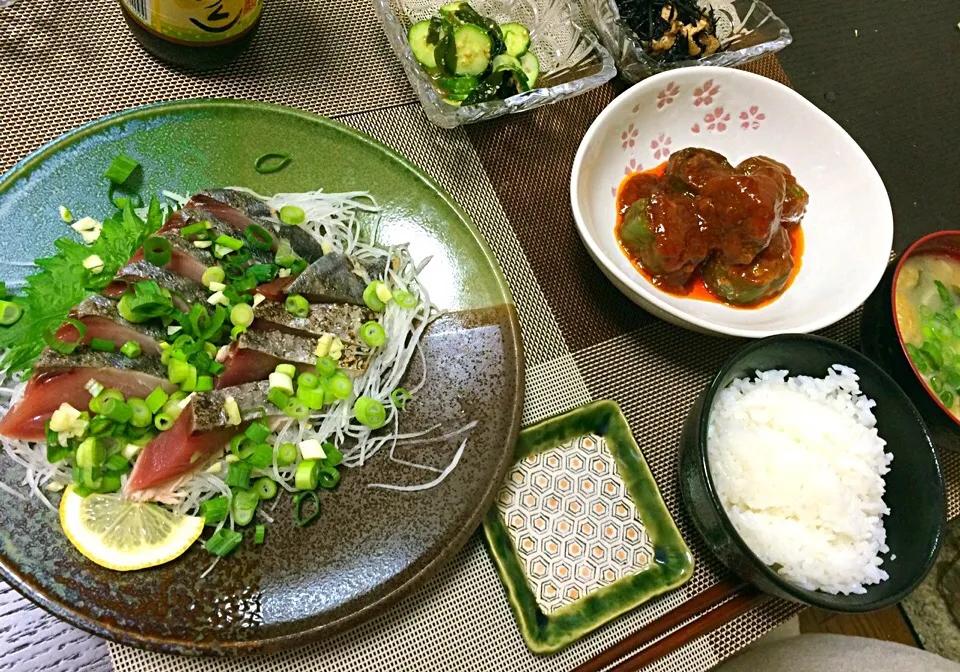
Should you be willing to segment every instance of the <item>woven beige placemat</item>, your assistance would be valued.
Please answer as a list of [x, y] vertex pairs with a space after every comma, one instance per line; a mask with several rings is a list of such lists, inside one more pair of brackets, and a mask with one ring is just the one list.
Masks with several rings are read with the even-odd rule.
[[[520, 638], [498, 577], [477, 534], [432, 581], [392, 610], [348, 633], [300, 650], [241, 660], [179, 658], [110, 645], [119, 672], [370, 670], [560, 670], [577, 665], [727, 576], [704, 547], [684, 516], [676, 484], [676, 454], [680, 423], [699, 389], [738, 343], [694, 335], [656, 321], [627, 302], [598, 272], [575, 237], [567, 203], [567, 181], [574, 150], [587, 125], [617, 92], [612, 86], [533, 113], [455, 131], [444, 131], [428, 125], [368, 3], [354, 0], [268, 0], [264, 22], [248, 55], [236, 64], [218, 72], [199, 75], [168, 69], [142, 53], [124, 26], [114, 0], [67, 3], [54, 0], [21, 0], [14, 8], [0, 13], [0, 169], [4, 170], [43, 143], [80, 124], [129, 107], [176, 98], [229, 96], [292, 105], [340, 119], [395, 148], [440, 181], [474, 219], [501, 263], [518, 305], [527, 359], [524, 423], [528, 424], [600, 397], [620, 402], [671, 510], [697, 559], [697, 570], [689, 584], [628, 614], [550, 658], [531, 655]], [[795, 612], [797, 606], [773, 600], [680, 649], [648, 669], [706, 671]], [[542, 202], [531, 205], [528, 179], [509, 158], [517, 153], [539, 169], [536, 193]], [[826, 334], [856, 346], [858, 319], [856, 315], [828, 330]], [[751, 68], [769, 77], [786, 81], [778, 62], [771, 57]], [[960, 461], [949, 456], [945, 465], [951, 481], [960, 483]], [[950, 515], [960, 512], [960, 492], [950, 490]]]

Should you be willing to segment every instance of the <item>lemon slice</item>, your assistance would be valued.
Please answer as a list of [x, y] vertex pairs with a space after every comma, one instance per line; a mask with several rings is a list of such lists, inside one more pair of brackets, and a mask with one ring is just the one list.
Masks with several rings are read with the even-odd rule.
[[180, 556], [199, 538], [204, 526], [204, 518], [175, 514], [155, 504], [126, 501], [120, 494], [92, 494], [86, 497], [78, 496], [71, 486], [64, 491], [59, 509], [62, 528], [70, 541], [82, 554], [100, 566], [119, 571], [136, 570], [163, 564]]

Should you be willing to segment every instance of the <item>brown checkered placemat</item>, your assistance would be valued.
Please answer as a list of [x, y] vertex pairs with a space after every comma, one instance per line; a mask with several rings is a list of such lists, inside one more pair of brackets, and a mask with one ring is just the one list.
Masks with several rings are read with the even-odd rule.
[[[35, 148], [82, 123], [133, 106], [176, 98], [221, 97], [248, 98], [292, 105], [337, 118], [393, 147], [437, 179], [471, 215], [499, 260], [517, 301], [527, 358], [524, 424], [529, 424], [597, 398], [612, 398], [620, 403], [666, 500], [698, 562], [694, 578], [684, 587], [644, 605], [552, 657], [535, 657], [524, 647], [492, 563], [478, 534], [425, 586], [385, 614], [353, 630], [313, 646], [269, 656], [238, 660], [180, 658], [111, 645], [115, 667], [122, 672], [189, 672], [347, 670], [569, 670], [720, 581], [727, 573], [704, 547], [686, 517], [675, 480], [680, 424], [699, 390], [739, 343], [690, 333], [654, 319], [629, 302], [602, 275], [579, 242], [568, 205], [568, 179], [576, 147], [590, 123], [619, 90], [614, 84], [552, 107], [454, 131], [438, 130], [426, 121], [368, 3], [345, 0], [268, 0], [263, 24], [250, 51], [240, 62], [216, 72], [199, 75], [168, 69], [145, 56], [126, 29], [114, 0], [66, 3], [55, 0], [21, 0], [14, 8], [0, 11], [0, 169], [5, 170]], [[772, 600], [648, 667], [652, 670], [707, 670], [797, 611], [797, 605]], [[945, 455], [951, 517], [960, 512], [960, 458]], [[857, 345], [858, 314], [823, 332], [847, 344]], [[756, 62], [750, 69], [782, 82], [787, 78], [775, 57]]]

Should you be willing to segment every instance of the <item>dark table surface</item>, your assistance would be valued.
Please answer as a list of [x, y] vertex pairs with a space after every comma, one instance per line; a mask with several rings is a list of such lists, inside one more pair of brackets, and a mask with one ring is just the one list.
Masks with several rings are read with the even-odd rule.
[[[895, 248], [900, 252], [919, 236], [934, 230], [960, 227], [960, 171], [957, 166], [960, 137], [960, 5], [954, 0], [927, 0], [921, 3], [889, 0], [767, 0], [793, 30], [794, 43], [779, 56], [796, 89], [839, 122], [871, 157], [887, 186], [895, 214]], [[0, 672], [103, 672], [112, 669], [105, 643], [49, 616], [0, 581]]]

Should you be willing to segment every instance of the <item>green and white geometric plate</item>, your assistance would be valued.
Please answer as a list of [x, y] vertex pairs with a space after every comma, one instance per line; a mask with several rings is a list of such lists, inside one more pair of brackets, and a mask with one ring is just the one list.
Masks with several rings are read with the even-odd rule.
[[693, 573], [693, 558], [668, 512], [650, 472], [616, 402], [598, 401], [524, 430], [519, 435], [514, 464], [484, 522], [486, 538], [525, 641], [532, 651], [545, 654], [558, 650], [619, 615], [686, 582]]

